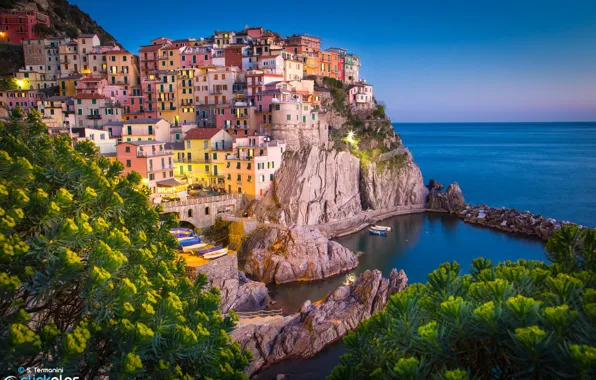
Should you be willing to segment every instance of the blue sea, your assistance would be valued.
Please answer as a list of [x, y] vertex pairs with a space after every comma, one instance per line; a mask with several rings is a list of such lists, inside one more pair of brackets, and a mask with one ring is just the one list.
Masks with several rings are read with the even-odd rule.
[[[468, 203], [511, 207], [596, 228], [596, 123], [452, 123], [448, 124], [394, 124], [395, 129], [420, 165], [425, 181], [434, 178], [446, 186], [453, 181], [459, 182]], [[365, 230], [337, 239], [339, 243], [352, 250], [366, 252], [359, 259], [359, 266], [349, 274], [357, 275], [368, 269], [380, 269], [386, 277], [392, 268], [403, 269], [411, 282], [427, 282], [427, 274], [444, 262], [459, 261], [463, 273], [467, 272], [473, 259], [482, 256], [496, 262], [508, 260], [546, 260], [544, 243], [536, 238], [503, 232], [465, 223], [452, 215], [428, 213], [398, 216], [384, 220], [381, 224], [391, 226], [392, 230], [387, 237], [372, 236]], [[257, 379], [275, 379], [278, 374], [285, 373], [288, 379], [324, 379], [339, 362], [339, 356], [346, 351], [344, 345], [338, 341], [310, 360], [287, 360], [274, 365], [258, 375]], [[270, 286], [270, 294], [277, 303], [275, 308], [281, 308], [288, 314], [297, 311], [305, 300], [319, 300], [345, 282], [346, 273], [321, 281]]]
[[396, 133], [400, 134], [404, 143], [411, 151], [423, 174], [425, 181], [434, 178], [446, 186], [452, 182], [458, 182], [468, 203], [511, 207], [562, 220], [566, 220], [596, 228], [596, 122], [588, 123], [489, 123], [393, 124]]

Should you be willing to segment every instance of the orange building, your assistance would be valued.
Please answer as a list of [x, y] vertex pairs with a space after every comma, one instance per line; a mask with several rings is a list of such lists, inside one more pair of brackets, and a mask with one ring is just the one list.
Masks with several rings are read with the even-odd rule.
[[320, 75], [333, 78], [341, 81], [341, 62], [339, 54], [334, 52], [328, 51], [322, 51], [324, 52], [319, 52], [319, 54], [321, 65], [321, 71]]

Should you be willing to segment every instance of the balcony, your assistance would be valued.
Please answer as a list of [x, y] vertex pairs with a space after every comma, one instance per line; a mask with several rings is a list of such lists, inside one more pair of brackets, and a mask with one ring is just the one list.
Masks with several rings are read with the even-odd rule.
[[86, 118], [88, 119], [97, 120], [102, 118], [102, 116], [98, 114], [93, 114], [95, 115], [87, 115]]
[[162, 167], [150, 167], [148, 168], [148, 172], [155, 172], [160, 171], [173, 169], [175, 167], [172, 165], [165, 165]]
[[209, 94], [212, 95], [219, 95], [223, 93], [223, 90], [219, 89], [211, 89], [210, 91], [209, 89]]
[[180, 158], [173, 161], [176, 163], [198, 164], [208, 164], [212, 163], [212, 160], [208, 159], [207, 160], [203, 159], [194, 159]]
[[172, 155], [174, 151], [170, 150], [163, 150], [159, 151], [137, 151], [137, 157], [152, 157], [163, 156]]

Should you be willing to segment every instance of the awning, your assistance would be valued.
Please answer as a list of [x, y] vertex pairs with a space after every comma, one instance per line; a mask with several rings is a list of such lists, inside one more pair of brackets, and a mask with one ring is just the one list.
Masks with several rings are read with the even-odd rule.
[[181, 182], [174, 178], [169, 178], [171, 179], [168, 179], [160, 181], [157, 182], [157, 186], [160, 187], [175, 187], [179, 186], [186, 185], [185, 183]]

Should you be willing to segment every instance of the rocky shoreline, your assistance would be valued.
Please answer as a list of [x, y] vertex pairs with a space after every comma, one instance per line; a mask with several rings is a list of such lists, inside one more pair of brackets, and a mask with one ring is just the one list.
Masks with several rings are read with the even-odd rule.
[[531, 236], [535, 236], [545, 241], [551, 237], [554, 231], [559, 230], [563, 225], [577, 226], [582, 229], [587, 227], [566, 221], [559, 221], [555, 219], [533, 214], [528, 211], [520, 211], [516, 209], [503, 207], [499, 208], [490, 207], [486, 205], [470, 205], [466, 203], [461, 190], [457, 183], [453, 183], [449, 185], [445, 192], [442, 192], [443, 186], [438, 182], [431, 180], [428, 186], [429, 190], [428, 203], [428, 211], [448, 213], [454, 215], [468, 223], [481, 225], [490, 228], [511, 233], [519, 233]]
[[291, 358], [311, 358], [328, 345], [338, 340], [350, 330], [354, 329], [361, 321], [366, 319], [376, 312], [384, 309], [387, 301], [390, 296], [404, 289], [407, 285], [407, 278], [404, 272], [393, 269], [388, 279], [383, 277], [379, 270], [366, 271], [351, 285], [341, 286], [324, 299], [314, 303], [306, 301], [298, 312], [288, 316], [260, 317], [240, 321], [230, 335], [235, 340], [241, 344], [242, 348], [252, 351], [253, 360], [245, 372], [250, 376], [272, 364]]

